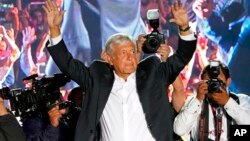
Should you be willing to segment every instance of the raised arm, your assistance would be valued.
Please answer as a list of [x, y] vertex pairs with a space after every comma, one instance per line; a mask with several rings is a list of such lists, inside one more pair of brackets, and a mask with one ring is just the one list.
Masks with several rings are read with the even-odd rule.
[[162, 64], [162, 70], [165, 70], [159, 73], [162, 73], [162, 79], [166, 79], [166, 83], [169, 84], [173, 83], [176, 78], [179, 74], [181, 70], [185, 67], [191, 59], [194, 53], [196, 46], [196, 38], [194, 34], [190, 30], [189, 22], [187, 12], [185, 7], [178, 1], [176, 1], [172, 7], [172, 11], [173, 17], [174, 18], [169, 21], [176, 23], [177, 26], [179, 26], [180, 33], [180, 37], [178, 45], [179, 45], [177, 50], [174, 55], [168, 58], [167, 62]]
[[[0, 28], [0, 34], [2, 35], [2, 39], [6, 42], [7, 47], [9, 48], [11, 52], [10, 53], [10, 61], [9, 66], [12, 66], [14, 62], [18, 59], [20, 55], [20, 51], [18, 47], [15, 42], [15, 40], [10, 37], [7, 33], [6, 28], [5, 30], [4, 26], [1, 25]], [[13, 29], [9, 29], [11, 30], [8, 32], [12, 32], [10, 34], [14, 33]]]
[[83, 86], [85, 82], [88, 82], [88, 78], [89, 72], [88, 74], [88, 69], [81, 61], [85, 61], [83, 60], [80, 61], [75, 59], [73, 57], [68, 50], [62, 38], [60, 28], [64, 13], [64, 11], [60, 11], [60, 10], [53, 1], [49, 0], [47, 0], [44, 6], [43, 7], [47, 15], [47, 20], [49, 27], [50, 34], [50, 38], [48, 44], [46, 44], [49, 52], [54, 61], [58, 67], [63, 73], [67, 75], [73, 80], [80, 85]]
[[27, 76], [38, 73], [37, 72], [37, 68], [32, 57], [31, 52], [31, 44], [36, 40], [35, 29], [30, 27], [26, 27], [22, 32], [23, 36], [23, 40], [22, 51], [20, 59], [20, 66], [22, 70], [25, 74]]
[[172, 99], [171, 103], [172, 103], [173, 107], [177, 113], [178, 112], [179, 112], [184, 104], [185, 102], [186, 97], [184, 89], [184, 86], [180, 76], [178, 76], [175, 80], [172, 85], [173, 85]]
[[60, 11], [59, 9], [53, 1], [48, 0], [45, 2], [45, 6], [43, 6], [43, 8], [45, 11], [47, 15], [47, 20], [49, 27], [50, 34], [50, 38], [54, 38], [59, 36], [60, 34], [61, 36], [60, 26], [62, 22], [64, 13], [64, 11]]
[[[2, 51], [4, 52], [8, 55], [6, 56], [5, 57], [5, 61], [3, 65], [1, 66], [4, 67], [4, 68], [1, 73], [2, 75], [0, 77], [0, 84], [1, 84], [5, 81], [7, 76], [9, 75], [15, 61], [19, 58], [20, 54], [20, 53], [19, 49], [15, 43], [14, 37], [14, 33], [13, 29], [9, 30], [7, 34], [7, 32], [4, 27], [5, 26], [0, 25], [0, 37], [1, 37], [0, 41], [4, 43], [5, 49]], [[3, 57], [2, 55], [1, 57]]]

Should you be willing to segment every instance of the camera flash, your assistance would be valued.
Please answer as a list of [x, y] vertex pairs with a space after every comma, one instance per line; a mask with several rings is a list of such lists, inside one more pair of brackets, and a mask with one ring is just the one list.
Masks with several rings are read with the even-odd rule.
[[159, 10], [157, 9], [149, 9], [147, 12], [147, 18], [148, 20], [152, 20], [159, 19]]
[[220, 63], [217, 61], [210, 61], [210, 67], [215, 67], [219, 66]]

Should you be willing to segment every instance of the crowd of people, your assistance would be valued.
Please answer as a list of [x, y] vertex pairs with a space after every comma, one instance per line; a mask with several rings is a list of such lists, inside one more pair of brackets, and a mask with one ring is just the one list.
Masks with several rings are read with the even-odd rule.
[[[249, 15], [250, 4], [248, 0], [127, 0], [112, 1], [105, 0], [25, 0], [7, 1], [3, 0], [0, 5], [0, 89], [7, 87], [11, 88], [34, 89], [28, 81], [23, 81], [23, 78], [37, 74], [37, 79], [58, 73], [62, 73], [73, 80], [55, 92], [53, 98], [54, 106], [48, 108], [39, 114], [22, 117], [19, 124], [10, 110], [10, 102], [0, 92], [0, 140], [61, 141], [79, 141], [92, 140], [113, 141], [122, 140], [126, 141], [185, 140], [189, 139], [197, 141], [202, 140], [229, 140], [230, 125], [250, 125], [250, 94], [248, 66], [249, 59], [248, 55], [250, 42], [250, 24]], [[150, 9], [159, 9], [159, 25], [158, 30], [165, 35], [165, 42], [161, 42], [156, 51], [150, 54], [143, 52], [143, 48], [147, 39], [146, 35], [153, 32], [145, 13]], [[74, 104], [63, 108], [59, 105], [69, 100]]]

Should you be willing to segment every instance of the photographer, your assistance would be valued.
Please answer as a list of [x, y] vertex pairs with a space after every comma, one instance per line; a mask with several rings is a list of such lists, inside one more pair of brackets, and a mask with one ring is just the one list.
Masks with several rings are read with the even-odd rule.
[[217, 140], [224, 141], [229, 140], [230, 126], [228, 125], [236, 124], [241, 125], [250, 124], [250, 97], [246, 95], [242, 94], [235, 94], [227, 90], [227, 88], [230, 84], [231, 80], [229, 70], [227, 66], [218, 61], [210, 61], [208, 66], [206, 66], [202, 72], [201, 76], [201, 80], [197, 89], [197, 95], [193, 96], [189, 99], [187, 101], [181, 111], [175, 119], [174, 124], [174, 129], [175, 133], [179, 135], [183, 135], [189, 132], [191, 137], [193, 141], [203, 140]]
[[14, 116], [10, 114], [4, 105], [4, 102], [2, 98], [0, 96], [0, 140], [3, 141], [25, 141], [25, 137], [22, 131], [22, 129], [17, 121]]
[[52, 107], [48, 112], [44, 111], [43, 112], [41, 116], [39, 115], [28, 116], [25, 118], [23, 118], [23, 128], [25, 135], [26, 133], [27, 141], [48, 141], [46, 140], [55, 141], [60, 141], [69, 140], [67, 137], [67, 129], [65, 125], [60, 122], [60, 120], [65, 112], [66, 114], [66, 109], [59, 109], [59, 108], [58, 104], [62, 102], [62, 98], [60, 93], [53, 93], [54, 97], [53, 97], [55, 101], [55, 106]]

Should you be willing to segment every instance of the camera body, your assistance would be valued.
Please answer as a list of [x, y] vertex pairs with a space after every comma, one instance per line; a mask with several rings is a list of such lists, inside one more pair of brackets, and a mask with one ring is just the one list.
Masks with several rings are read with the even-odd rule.
[[218, 80], [218, 76], [220, 73], [221, 68], [220, 63], [219, 61], [210, 61], [208, 72], [209, 80], [207, 81], [208, 87], [208, 93], [214, 93], [221, 92], [220, 89], [221, 87], [225, 87], [225, 86], [224, 82], [219, 79]]
[[208, 87], [208, 93], [215, 93], [220, 92], [220, 87], [223, 87], [224, 85], [224, 83], [220, 80], [216, 78], [217, 79], [210, 79], [207, 81]]
[[153, 29], [153, 31], [145, 36], [146, 40], [143, 45], [142, 48], [143, 52], [146, 53], [155, 53], [160, 46], [160, 44], [165, 43], [165, 39], [164, 34], [160, 33], [158, 29], [159, 25], [159, 13], [158, 9], [149, 9], [147, 13], [147, 18], [149, 22], [149, 24]]

